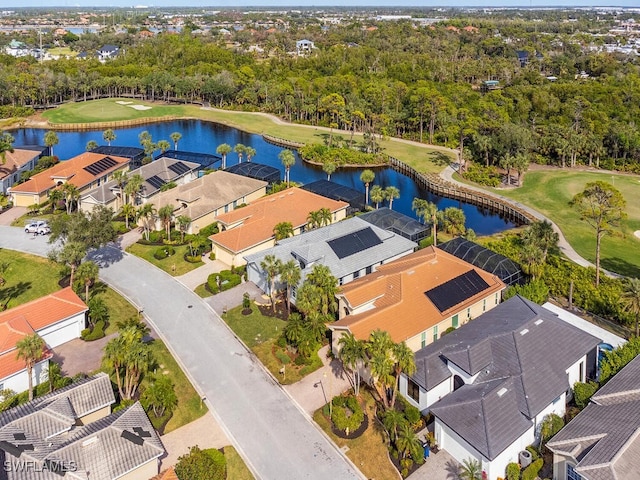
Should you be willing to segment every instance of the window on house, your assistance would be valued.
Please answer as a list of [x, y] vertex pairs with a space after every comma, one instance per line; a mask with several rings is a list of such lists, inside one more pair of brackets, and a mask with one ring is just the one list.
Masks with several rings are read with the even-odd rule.
[[372, 266], [368, 266], [365, 271], [367, 275], [372, 273]]
[[436, 341], [438, 338], [438, 327], [437, 325], [433, 327], [433, 341]]
[[224, 210], [224, 211], [226, 214], [229, 210], [229, 205], [227, 205], [229, 204], [225, 205]]
[[459, 318], [458, 314], [457, 314], [452, 317], [452, 327], [457, 328], [459, 324]]
[[584, 382], [584, 361], [579, 363], [579, 382]]
[[291, 286], [291, 298], [294, 298], [295, 300], [296, 296], [297, 288], [295, 286]]
[[410, 379], [408, 379], [408, 388], [407, 392], [410, 398], [411, 398], [418, 403], [419, 403], [420, 399], [420, 386]]
[[355, 279], [359, 278], [360, 274], [360, 271], [355, 271], [353, 274], [353, 278]]
[[574, 467], [571, 465], [567, 464], [567, 480], [584, 480], [582, 476], [579, 473], [575, 472]]
[[426, 345], [426, 332], [422, 332], [421, 335], [421, 348], [424, 348]]
[[467, 308], [467, 319], [470, 319], [471, 317], [470, 308]]
[[496, 293], [495, 296], [495, 305], [499, 304], [498, 303], [498, 293]]
[[483, 312], [486, 311], [486, 299], [483, 299]]

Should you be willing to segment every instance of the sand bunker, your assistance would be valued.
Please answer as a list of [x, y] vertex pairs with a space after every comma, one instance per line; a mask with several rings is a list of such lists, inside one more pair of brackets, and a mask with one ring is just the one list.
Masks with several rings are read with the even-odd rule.
[[116, 101], [115, 103], [122, 105], [128, 105], [134, 103], [130, 101]]
[[636, 231], [635, 230], [634, 235], [638, 238], [640, 238], [640, 230]]
[[135, 105], [128, 105], [128, 106], [137, 110], [148, 110], [152, 108], [153, 107], [147, 106], [137, 104]]

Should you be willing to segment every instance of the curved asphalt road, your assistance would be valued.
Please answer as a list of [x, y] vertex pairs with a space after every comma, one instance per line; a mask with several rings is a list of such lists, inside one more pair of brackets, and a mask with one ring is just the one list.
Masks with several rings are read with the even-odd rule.
[[[256, 477], [264, 480], [309, 479], [360, 479], [364, 477], [323, 433], [308, 419], [255, 357], [233, 334], [219, 317], [196, 295], [167, 274], [137, 257], [123, 253], [118, 247], [108, 246], [90, 256], [101, 265], [101, 278], [140, 307], [155, 329], [164, 339], [212, 408], [214, 414]], [[27, 235], [19, 228], [0, 226], [0, 248], [17, 250], [44, 256], [51, 248], [46, 238]]]

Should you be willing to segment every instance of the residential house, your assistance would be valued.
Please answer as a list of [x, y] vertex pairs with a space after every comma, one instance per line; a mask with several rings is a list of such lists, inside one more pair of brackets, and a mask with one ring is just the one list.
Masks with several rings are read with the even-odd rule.
[[593, 395], [587, 407], [574, 418], [545, 445], [553, 452], [553, 480], [637, 480], [640, 468], [640, 355], [630, 362]]
[[136, 147], [103, 145], [101, 145], [90, 151], [93, 153], [98, 153], [107, 156], [112, 156], [128, 158], [130, 159], [129, 165], [131, 169], [140, 167], [145, 156], [145, 152], [144, 149]]
[[484, 475], [489, 480], [505, 477], [506, 464], [519, 461], [519, 452], [538, 441], [541, 424], [545, 417], [552, 413], [563, 416], [575, 382], [583, 382], [595, 374], [597, 349], [600, 339], [566, 322], [544, 308], [521, 297], [516, 296], [415, 353], [416, 372], [409, 378], [403, 375], [400, 380], [400, 392], [424, 413], [430, 412], [434, 417], [434, 433], [438, 445], [452, 455], [458, 462], [473, 459], [481, 463]]
[[377, 268], [376, 272], [343, 287], [337, 297], [339, 305], [339, 320], [328, 326], [332, 332], [332, 348], [335, 353], [339, 351], [339, 338], [348, 332], [361, 340], [367, 340], [372, 332], [379, 329], [388, 332], [394, 342], [405, 341], [412, 352], [436, 341], [450, 327], [456, 328], [499, 304], [505, 285], [500, 279], [443, 251], [431, 246]]
[[344, 219], [346, 215], [347, 203], [333, 200], [294, 187], [259, 199], [240, 209], [220, 215], [216, 219], [222, 231], [210, 237], [213, 243], [213, 251], [217, 259], [228, 265], [235, 266], [246, 264], [244, 257], [275, 246], [274, 228], [278, 223], [288, 222], [292, 224], [294, 236], [306, 230], [308, 214], [323, 208], [328, 208], [332, 213], [332, 223]]
[[[372, 273], [377, 267], [409, 254], [415, 250], [417, 244], [401, 236], [374, 226], [356, 216], [334, 224], [314, 229], [293, 237], [277, 241], [275, 246], [257, 253], [245, 256], [248, 280], [253, 282], [265, 292], [269, 289], [268, 278], [261, 265], [267, 255], [273, 255], [284, 263], [294, 260], [301, 270], [301, 284], [315, 265], [325, 265], [338, 280], [339, 285], [344, 285], [364, 275]], [[295, 304], [295, 288], [293, 288], [291, 300]]]
[[[180, 184], [185, 184], [195, 179], [200, 165], [196, 163], [184, 162], [166, 158], [163, 158], [128, 172], [129, 178], [134, 175], [141, 175], [144, 181], [139, 192], [133, 200], [127, 199], [138, 205], [148, 202], [152, 198], [162, 190], [163, 186], [171, 183]], [[88, 191], [80, 197], [80, 210], [90, 213], [96, 205], [102, 205], [117, 210], [125, 203], [124, 192], [120, 188], [116, 180], [111, 180]]]
[[228, 172], [260, 180], [265, 181], [270, 185], [281, 182], [281, 173], [279, 169], [271, 166], [254, 162], [242, 162], [224, 169]]
[[[198, 233], [200, 229], [216, 221], [218, 217], [233, 211], [239, 206], [256, 200], [265, 195], [267, 183], [259, 180], [249, 178], [218, 170], [164, 192], [157, 193], [152, 202], [157, 211], [167, 205], [172, 205], [174, 209], [174, 218], [183, 215], [188, 217], [192, 220], [186, 233], [194, 234]], [[156, 224], [156, 229], [160, 231], [163, 227], [158, 218]]]
[[86, 325], [85, 319], [88, 307], [73, 291], [69, 286], [57, 292], [10, 309], [0, 313], [0, 389], [10, 389], [17, 392], [28, 390], [28, 377], [23, 358], [18, 360], [16, 344], [25, 337], [36, 333], [43, 339], [47, 346], [47, 350], [42, 358], [35, 366], [33, 370], [33, 380], [36, 385], [45, 379], [51, 354], [50, 350], [73, 339], [79, 338], [82, 331]]
[[14, 39], [5, 47], [5, 54], [16, 57], [21, 57], [26, 56], [30, 54], [30, 50], [25, 43]]
[[30, 146], [26, 147], [15, 147], [13, 152], [8, 151], [4, 152], [5, 156], [4, 163], [0, 163], [0, 193], [6, 194], [8, 190], [20, 180], [22, 173], [34, 169], [39, 159], [46, 155], [49, 150], [47, 147]]
[[85, 152], [80, 155], [65, 161], [63, 161], [44, 171], [32, 176], [29, 180], [10, 189], [10, 195], [14, 205], [27, 207], [31, 205], [47, 202], [50, 190], [67, 183], [73, 184], [80, 193], [109, 181], [115, 171], [129, 169], [129, 159], [124, 157], [108, 156], [91, 152]]
[[323, 179], [303, 185], [301, 188], [316, 194], [335, 200], [348, 202], [349, 206], [347, 210], [347, 215], [352, 215], [361, 212], [366, 208], [364, 192], [359, 191], [343, 185]]
[[102, 46], [98, 51], [98, 56], [100, 61], [104, 62], [108, 59], [114, 58], [116, 57], [120, 49], [118, 46], [112, 45], [107, 44]]
[[137, 403], [111, 414], [111, 407], [116, 401], [109, 376], [103, 372], [62, 389], [6, 411], [0, 414], [0, 454], [4, 467], [0, 473], [0, 479], [13, 480], [53, 480], [61, 478], [101, 480], [146, 480], [158, 474], [160, 457], [165, 454], [165, 449], [141, 405]]
[[172, 159], [186, 161], [184, 162], [198, 163], [201, 169], [215, 169], [214, 163], [221, 161], [222, 157], [216, 154], [196, 152], [190, 152], [179, 150], [168, 150], [157, 155], [154, 161], [164, 158], [168, 158]]
[[383, 207], [371, 211], [358, 216], [362, 219], [376, 226], [400, 235], [415, 242], [419, 242], [431, 235], [431, 229], [429, 225], [425, 225], [410, 217], [389, 208]]
[[310, 54], [315, 48], [314, 42], [306, 39], [296, 41], [296, 53], [298, 56], [302, 56]]

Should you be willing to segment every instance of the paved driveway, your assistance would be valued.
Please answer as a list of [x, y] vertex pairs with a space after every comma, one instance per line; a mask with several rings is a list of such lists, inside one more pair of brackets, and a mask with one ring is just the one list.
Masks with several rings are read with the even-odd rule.
[[[253, 355], [233, 334], [215, 312], [195, 294], [167, 274], [149, 264], [114, 247], [107, 247], [91, 255], [93, 260], [101, 264], [101, 278], [142, 309], [154, 328], [165, 341], [199, 392], [203, 395], [215, 418], [254, 474], [259, 479], [352, 479], [364, 477], [324, 434], [307, 417]], [[44, 243], [31, 243], [20, 229], [0, 226], [0, 248], [9, 248], [43, 255], [50, 248]]]

